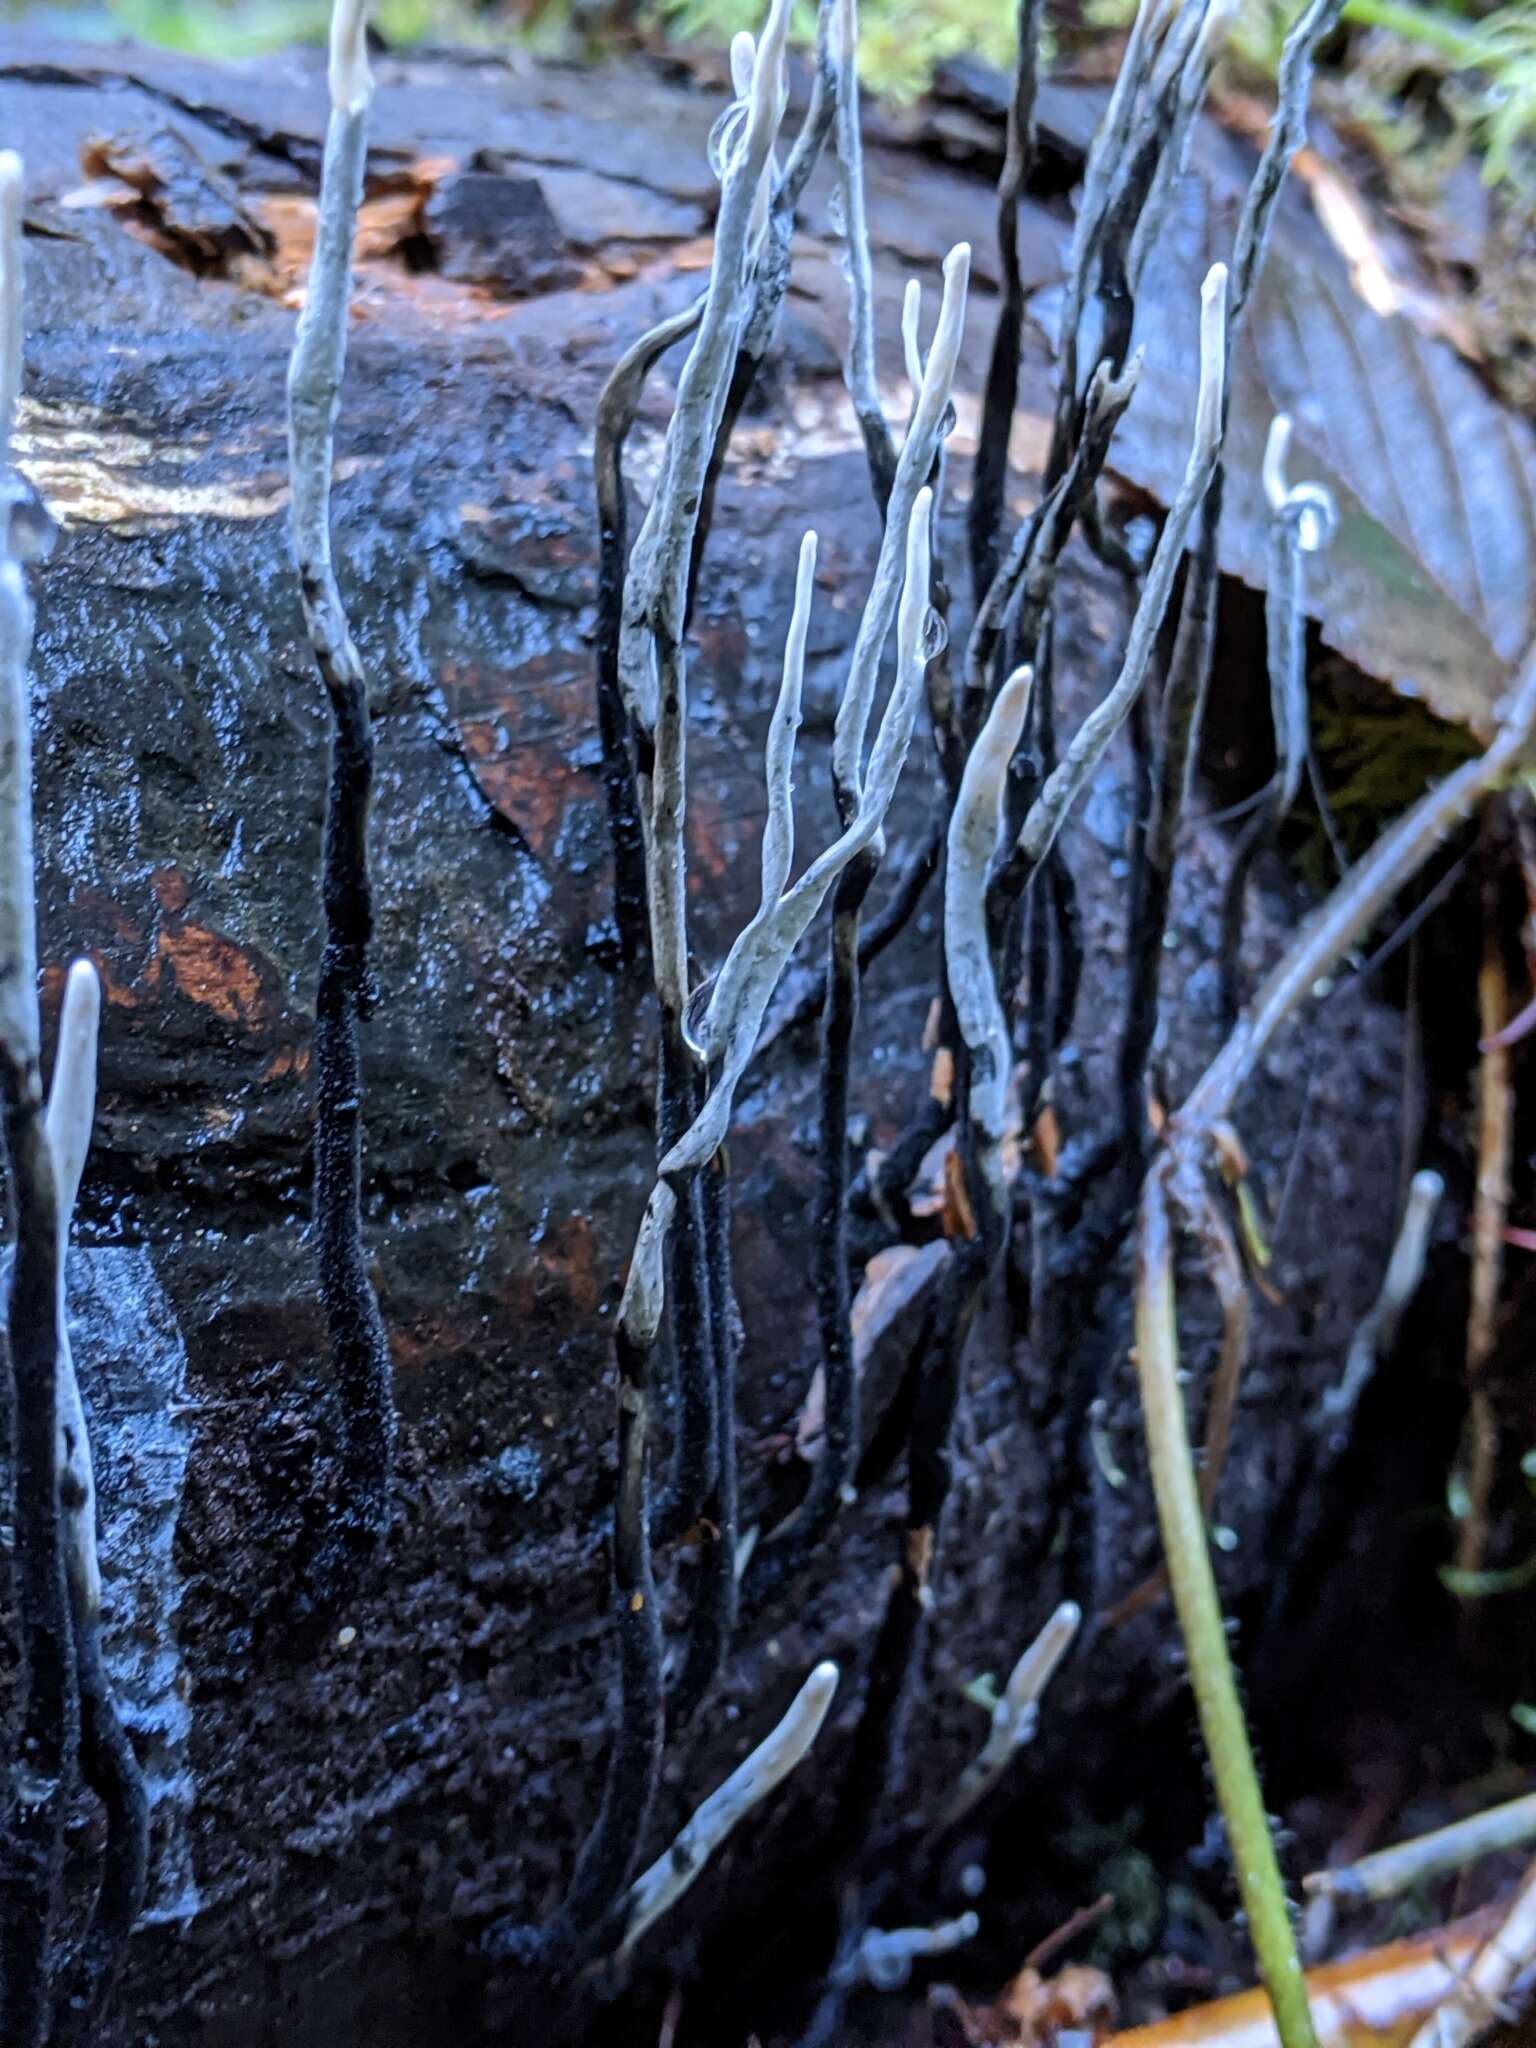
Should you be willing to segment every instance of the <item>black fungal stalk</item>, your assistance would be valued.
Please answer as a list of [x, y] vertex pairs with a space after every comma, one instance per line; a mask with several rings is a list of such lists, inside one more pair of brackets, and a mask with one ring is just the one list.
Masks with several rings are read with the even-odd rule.
[[[1142, 1097], [1156, 1039], [1156, 974], [1214, 639], [1221, 470], [1232, 331], [1248, 301], [1306, 93], [1306, 57], [1340, 0], [1314, 0], [1287, 47], [1280, 118], [1243, 213], [1232, 266], [1213, 265], [1201, 291], [1199, 396], [1185, 475], [1145, 560], [1109, 533], [1097, 496], [1140, 366], [1132, 351], [1140, 273], [1173, 205], [1226, 13], [1216, 0], [1170, 9], [1144, 0], [1084, 179], [1060, 341], [1063, 371], [1040, 505], [1007, 541], [1007, 443], [1018, 380], [1022, 309], [1016, 214], [1030, 168], [1041, 6], [1020, 0], [1020, 51], [998, 197], [1004, 300], [989, 371], [967, 538], [977, 617], [953, 679], [929, 633], [948, 608], [932, 548], [969, 250], [951, 252], [939, 325], [925, 362], [912, 286], [902, 327], [914, 403], [904, 440], [892, 434], [876, 376], [851, 0], [822, 0], [814, 98], [785, 175], [774, 172], [786, 8], [776, 0], [761, 46], [742, 36], [731, 51], [736, 101], [716, 132], [723, 196], [707, 295], [629, 351], [604, 396], [598, 460], [602, 546], [598, 697], [625, 928], [641, 874], [660, 1023], [659, 1162], [626, 1284], [618, 1331], [619, 1471], [612, 1552], [620, 1695], [605, 1795], [564, 1901], [544, 1929], [500, 1932], [491, 1945], [561, 1973], [630, 1949], [688, 1877], [692, 1841], [717, 1840], [707, 1800], [668, 1854], [637, 1879], [665, 1742], [706, 1700], [743, 1608], [756, 1612], [817, 1557], [853, 1488], [906, 1453], [906, 1498], [894, 1571], [820, 1878], [838, 1909], [838, 1959], [810, 2039], [836, 2039], [848, 1990], [888, 1951], [874, 1916], [903, 1878], [929, 1879], [947, 1815], [902, 1816], [905, 1733], [919, 1703], [969, 1335], [1015, 1244], [1015, 1180], [1036, 1128], [1072, 1018], [1083, 957], [1074, 889], [1059, 848], [1065, 822], [1116, 741], [1132, 743], [1143, 809], [1133, 875], [1131, 1000], [1111, 1118], [1029, 1179], [1027, 1242], [1033, 1336], [1047, 1371], [1066, 1355], [1068, 1294], [1122, 1242], [1145, 1143]], [[852, 313], [845, 375], [885, 532], [836, 719], [831, 769], [840, 834], [793, 882], [792, 770], [816, 548], [807, 535], [767, 753], [762, 902], [711, 980], [694, 986], [686, 878], [687, 634], [730, 436], [765, 358], [787, 282], [795, 204], [828, 127], [835, 129]], [[825, 1415], [823, 1451], [798, 1510], [756, 1542], [737, 1594], [736, 1351], [726, 1152], [737, 1088], [763, 1042], [823, 1010], [814, 1271]], [[942, 863], [946, 883], [938, 1039], [949, 1072], [884, 1161], [851, 1178], [849, 1144], [861, 971]], [[931, 1240], [943, 1230], [947, 1252], [906, 1375], [862, 1462], [852, 1271], [877, 1242]], [[1074, 733], [1058, 730], [1055, 679], [1060, 562], [1075, 532], [1133, 583], [1135, 610], [1117, 678]], [[862, 920], [883, 852], [881, 830], [925, 688], [938, 750], [944, 810], [873, 925]], [[1248, 1289], [1234, 1232], [1214, 1203], [1196, 1210], [1178, 1189], [1224, 1315], [1210, 1415], [1212, 1469], [1218, 1471], [1248, 1340]], [[621, 453], [645, 377], [665, 347], [691, 335], [652, 503], [626, 562]], [[1261, 1819], [1226, 1704], [1216, 1715], [1222, 1807], [1246, 1841], [1265, 1973], [1283, 1959]], [[1285, 555], [1271, 623], [1277, 671], [1286, 671], [1284, 779], [1294, 781], [1302, 632], [1298, 556]], [[694, 1560], [687, 1626], [669, 1687], [655, 1548], [686, 1536]], [[652, 1356], [666, 1324], [677, 1384], [668, 1485], [651, 1501]], [[832, 907], [826, 971], [769, 1017], [779, 977], [822, 904]], [[953, 1129], [942, 1222], [915, 1216], [911, 1188], [924, 1153]], [[1153, 672], [1174, 589], [1192, 544], [1184, 611], [1159, 719]], [[1094, 1392], [1091, 1363], [1061, 1383], [1073, 1459]], [[897, 677], [870, 745], [880, 665], [899, 602]], [[1005, 1728], [966, 1782], [983, 1796], [1018, 1743]], [[1181, 1523], [1175, 1588], [1203, 1643], [1210, 1630], [1189, 1600], [1190, 1531]], [[975, 1930], [965, 1914], [926, 1933], [933, 1953]], [[1288, 492], [1281, 547], [1305, 552], [1300, 513]], [[1090, 1207], [1088, 1189], [1119, 1164], [1113, 1202]], [[1163, 1462], [1175, 1431], [1148, 1407]], [[1289, 2006], [1287, 2048], [1306, 2048]]]
[[997, 190], [997, 232], [1002, 281], [1002, 297], [989, 361], [967, 519], [971, 588], [978, 602], [992, 585], [1005, 518], [1009, 440], [1017, 398], [1025, 299], [1018, 244], [1018, 214], [1035, 156], [1035, 110], [1039, 73], [1039, 40], [1045, 0], [1019, 0], [1017, 15], [1018, 56], [1007, 118], [1004, 159]]
[[[1145, 1087], [1160, 1020], [1160, 976], [1179, 832], [1195, 771], [1214, 654], [1224, 470], [1219, 461], [1202, 506], [1181, 608], [1175, 647], [1153, 745], [1152, 808], [1138, 835], [1128, 942], [1129, 974], [1119, 1067], [1119, 1132], [1127, 1167], [1127, 1187], [1133, 1188], [1145, 1157], [1147, 1138]], [[1277, 108], [1271, 132], [1247, 193], [1234, 244], [1228, 326], [1228, 363], [1241, 335], [1291, 163], [1305, 139], [1316, 52], [1341, 17], [1343, 0], [1309, 0], [1286, 36], [1279, 72]]]
[[[735, 1618], [735, 1308], [730, 1278], [728, 1185], [722, 1152], [735, 1091], [788, 951], [837, 875], [809, 876], [786, 898], [789, 772], [800, 691], [814, 539], [803, 549], [797, 615], [770, 751], [770, 820], [783, 860], [765, 838], [763, 910], [714, 981], [690, 1002], [686, 872], [687, 622], [732, 388], [744, 400], [741, 356], [765, 351], [788, 275], [763, 253], [778, 250], [786, 265], [793, 210], [774, 212], [773, 149], [782, 112], [788, 6], [777, 0], [760, 43], [740, 37], [732, 53], [737, 99], [718, 132], [722, 192], [713, 268], [679, 384], [656, 492], [626, 567], [618, 604], [617, 684], [634, 756], [645, 856], [650, 954], [660, 1022], [659, 1167], [631, 1264], [618, 1330], [620, 1476], [613, 1535], [613, 1593], [620, 1644], [620, 1705], [602, 1805], [564, 1900], [545, 1928], [496, 1930], [492, 1944], [560, 1974], [618, 1945], [629, 1917], [625, 1895], [649, 1825], [668, 1707], [651, 1545], [696, 1528], [703, 1542], [687, 1650], [671, 1707], [681, 1721], [704, 1694], [728, 1645]], [[670, 1318], [680, 1391], [672, 1481], [666, 1503], [652, 1511], [649, 1449], [651, 1356], [664, 1314]], [[795, 189], [802, 187], [823, 130], [814, 103]], [[796, 912], [782, 957], [763, 974], [792, 897]], [[747, 966], [736, 968], [744, 944], [761, 937]], [[637, 378], [649, 366], [632, 351]]]
[[149, 1813], [147, 1792], [136, 1754], [119, 1718], [103, 1658], [99, 1617], [85, 1606], [71, 1583], [80, 1702], [80, 1760], [82, 1780], [102, 1805], [106, 1829], [100, 1882], [90, 1921], [75, 1958], [59, 2030], [60, 2048], [89, 2048], [96, 2042], [126, 1960], [129, 1940], [144, 1906], [149, 1862]]
[[316, 999], [315, 1224], [321, 1294], [336, 1377], [336, 1479], [330, 1519], [311, 1562], [313, 1598], [333, 1600], [382, 1541], [388, 1529], [396, 1426], [391, 1353], [369, 1266], [362, 1225], [363, 1086], [360, 1029], [372, 995], [368, 956], [374, 927], [368, 832], [373, 773], [373, 741], [367, 684], [336, 582], [331, 554], [330, 497], [334, 428], [345, 357], [353, 238], [365, 164], [367, 111], [371, 93], [361, 0], [340, 0], [332, 25], [330, 77], [332, 108], [325, 153], [315, 253], [288, 374], [292, 542], [306, 627], [332, 712], [332, 741], [322, 857], [323, 944]]
[[599, 521], [599, 566], [596, 637], [596, 698], [605, 790], [614, 863], [614, 910], [622, 957], [630, 970], [643, 966], [647, 950], [645, 857], [630, 731], [619, 676], [619, 651], [628, 524], [623, 467], [624, 447], [635, 420], [647, 378], [664, 353], [695, 330], [703, 311], [703, 299], [652, 328], [627, 350], [611, 374], [599, 400], [594, 437], [594, 478]]
[[716, 1372], [715, 1436], [712, 1485], [702, 1507], [700, 1558], [684, 1662], [673, 1692], [670, 1711], [678, 1727], [686, 1724], [707, 1692], [732, 1641], [738, 1616], [738, 1482], [735, 1429], [739, 1317], [731, 1277], [730, 1248], [731, 1208], [728, 1163], [722, 1150], [694, 1180], [700, 1192]]

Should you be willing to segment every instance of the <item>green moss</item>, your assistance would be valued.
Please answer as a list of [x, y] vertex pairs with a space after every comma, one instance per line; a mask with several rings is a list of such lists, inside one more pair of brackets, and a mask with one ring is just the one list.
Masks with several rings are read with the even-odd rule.
[[[1481, 748], [1466, 730], [1439, 720], [1426, 707], [1342, 670], [1325, 674], [1313, 688], [1311, 708], [1312, 742], [1320, 777], [1342, 844], [1352, 860], [1372, 844], [1384, 826]], [[1317, 861], [1326, 859], [1320, 818], [1312, 811]]]

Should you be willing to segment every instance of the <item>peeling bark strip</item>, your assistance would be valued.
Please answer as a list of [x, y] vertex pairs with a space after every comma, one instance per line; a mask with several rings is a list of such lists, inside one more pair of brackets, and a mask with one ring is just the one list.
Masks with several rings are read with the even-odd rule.
[[373, 771], [373, 743], [366, 681], [342, 603], [331, 557], [330, 496], [334, 428], [345, 357], [353, 240], [365, 163], [367, 107], [371, 96], [361, 0], [338, 0], [332, 26], [330, 80], [333, 109], [327, 134], [314, 262], [294, 342], [288, 384], [293, 549], [306, 625], [334, 716], [322, 863], [325, 930], [316, 1003], [315, 1219], [321, 1292], [337, 1376], [338, 1493], [313, 1560], [313, 1593], [324, 1602], [387, 1531], [396, 1423], [388, 1342], [368, 1266], [362, 1228], [362, 1081], [360, 1024], [369, 1000], [368, 951], [374, 925], [367, 835]]

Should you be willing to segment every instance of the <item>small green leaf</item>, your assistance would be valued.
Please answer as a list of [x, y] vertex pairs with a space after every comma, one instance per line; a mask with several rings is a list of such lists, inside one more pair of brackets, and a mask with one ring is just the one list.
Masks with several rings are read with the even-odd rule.
[[1245, 1181], [1238, 1183], [1236, 1190], [1240, 1226], [1246, 1252], [1252, 1265], [1259, 1270], [1267, 1269], [1271, 1263], [1272, 1254], [1264, 1233], [1260, 1209], [1249, 1184]]
[[961, 1690], [964, 1698], [990, 1715], [999, 1703], [993, 1673], [987, 1672], [975, 1675]]

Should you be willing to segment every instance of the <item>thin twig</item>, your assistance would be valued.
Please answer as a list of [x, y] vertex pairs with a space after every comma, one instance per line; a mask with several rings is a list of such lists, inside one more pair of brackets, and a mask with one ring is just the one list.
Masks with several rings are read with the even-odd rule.
[[1310, 1873], [1301, 1881], [1308, 1895], [1331, 1898], [1342, 1906], [1379, 1902], [1461, 1870], [1483, 1857], [1519, 1848], [1536, 1839], [1536, 1794], [1531, 1794], [1461, 1819], [1434, 1831], [1365, 1856], [1351, 1864]]
[[1536, 651], [1532, 649], [1504, 702], [1498, 727], [1484, 755], [1457, 770], [1386, 831], [1299, 933], [1226, 1043], [1169, 1124], [1164, 1151], [1145, 1180], [1138, 1229], [1137, 1362], [1153, 1480], [1174, 1596], [1201, 1719], [1259, 1961], [1286, 2048], [1312, 2048], [1313, 2036], [1295, 1946], [1233, 1673], [1209, 1553], [1178, 1375], [1170, 1201], [1192, 1225], [1211, 1206], [1206, 1181], [1222, 1125], [1280, 1029], [1455, 827], [1522, 760], [1536, 728]]
[[1175, 1123], [1194, 1134], [1227, 1118], [1278, 1034], [1349, 951], [1379, 919], [1397, 894], [1491, 791], [1500, 788], [1528, 751], [1536, 725], [1536, 649], [1528, 650], [1503, 700], [1493, 738], [1483, 754], [1464, 763], [1416, 803], [1385, 832], [1311, 916], [1256, 993], [1228, 1039], [1177, 1113]]
[[1483, 952], [1478, 977], [1479, 1036], [1477, 1177], [1472, 1219], [1471, 1289], [1465, 1351], [1465, 1371], [1469, 1397], [1465, 1465], [1466, 1505], [1458, 1526], [1454, 1568], [1460, 1573], [1477, 1573], [1484, 1564], [1498, 1451], [1498, 1424], [1486, 1375], [1496, 1347], [1498, 1305], [1502, 1279], [1513, 1138], [1514, 1102], [1511, 1052], [1502, 1039], [1510, 1011], [1497, 873], [1491, 843], [1485, 843]]
[[1504, 2004], [1518, 1982], [1536, 1963], [1536, 1865], [1534, 1861], [1527, 1869], [1499, 1928], [1490, 1936], [1464, 1972], [1455, 1990], [1444, 1999], [1413, 2036], [1409, 2048], [1463, 2048], [1506, 2017]]
[[1414, 1175], [1380, 1293], [1355, 1331], [1340, 1382], [1323, 1393], [1316, 1412], [1316, 1421], [1329, 1446], [1346, 1443], [1353, 1416], [1381, 1358], [1391, 1350], [1404, 1316], [1422, 1280], [1430, 1236], [1445, 1187], [1441, 1175], [1425, 1168]]

